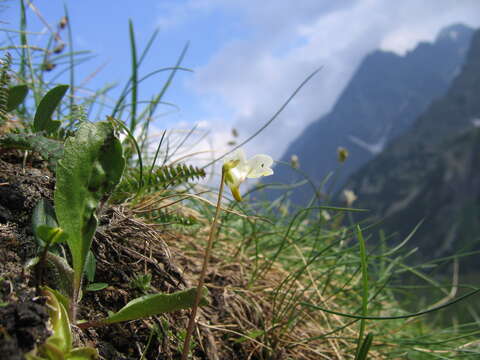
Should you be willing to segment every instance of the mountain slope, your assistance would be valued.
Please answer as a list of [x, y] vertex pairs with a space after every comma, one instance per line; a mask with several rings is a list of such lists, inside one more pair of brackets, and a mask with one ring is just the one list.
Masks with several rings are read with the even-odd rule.
[[420, 252], [427, 256], [446, 256], [464, 250], [478, 249], [480, 242], [480, 69], [480, 30], [474, 34], [464, 67], [444, 97], [433, 102], [426, 112], [420, 117], [408, 132], [398, 138], [381, 154], [362, 168], [350, 178], [346, 187], [354, 190], [358, 197], [355, 206], [371, 209], [374, 219], [384, 219], [382, 226], [388, 233], [397, 232], [403, 237], [409, 233], [418, 221], [426, 219], [415, 236], [415, 246], [420, 246]]
[[[389, 141], [403, 133], [410, 127], [418, 115], [424, 111], [434, 98], [443, 95], [464, 61], [465, 56], [473, 30], [462, 25], [454, 25], [441, 31], [434, 43], [420, 43], [415, 49], [404, 56], [400, 56], [390, 52], [376, 51], [366, 57], [345, 89], [330, 113], [313, 123], [291, 144], [281, 160], [288, 163], [292, 155], [297, 155], [300, 162], [300, 169], [311, 177], [317, 185], [331, 171], [338, 170], [333, 179], [327, 183], [327, 191], [332, 192], [341, 187], [350, 175], [382, 150]], [[267, 180], [273, 183], [291, 184], [303, 178], [286, 166], [278, 165], [275, 170], [275, 175]], [[305, 204], [312, 196], [313, 192], [309, 186], [303, 186], [293, 190], [291, 198], [294, 203]], [[349, 149], [350, 156], [340, 170], [336, 153], [339, 146]], [[272, 199], [280, 195], [280, 191], [271, 190], [267, 196]]]

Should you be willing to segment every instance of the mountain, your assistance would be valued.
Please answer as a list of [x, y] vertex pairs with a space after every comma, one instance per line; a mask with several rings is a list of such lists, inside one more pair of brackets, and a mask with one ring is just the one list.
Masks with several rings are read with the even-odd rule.
[[[407, 132], [397, 138], [379, 155], [351, 176], [345, 187], [354, 191], [358, 197], [355, 207], [372, 209], [371, 216], [376, 220], [383, 220], [381, 227], [389, 234], [397, 232], [403, 239], [420, 220], [424, 218], [424, 222], [415, 235], [414, 245], [419, 247], [421, 256], [426, 258], [448, 256], [462, 251], [480, 250], [480, 29], [474, 33], [465, 63], [457, 77], [453, 81], [445, 95], [432, 103]], [[478, 262], [473, 259], [463, 263], [466, 268], [474, 266], [478, 269]]]
[[[351, 174], [382, 151], [391, 140], [405, 132], [434, 99], [443, 95], [463, 64], [473, 30], [463, 25], [453, 25], [442, 30], [433, 43], [422, 42], [413, 50], [402, 56], [390, 52], [376, 51], [366, 56], [334, 106], [329, 113], [313, 123], [292, 143], [282, 157], [282, 162], [289, 162], [293, 154], [299, 157], [300, 172], [308, 175], [317, 186], [329, 172], [337, 170], [335, 174], [326, 184], [329, 194], [340, 188]], [[268, 178], [268, 183], [292, 184], [303, 180], [303, 176], [286, 165], [277, 165], [273, 176]], [[291, 199], [294, 203], [302, 205], [312, 198], [313, 191], [311, 186], [305, 185], [292, 190]], [[349, 151], [348, 159], [341, 167], [337, 160], [337, 150], [341, 146]], [[274, 199], [283, 193], [279, 190], [270, 190], [266, 192], [269, 199]]]

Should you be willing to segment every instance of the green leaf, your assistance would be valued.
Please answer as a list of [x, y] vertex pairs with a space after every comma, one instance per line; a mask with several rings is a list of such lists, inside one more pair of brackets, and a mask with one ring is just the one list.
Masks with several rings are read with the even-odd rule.
[[41, 247], [45, 246], [44, 240], [38, 235], [37, 231], [38, 227], [42, 225], [46, 225], [52, 228], [59, 227], [55, 217], [55, 211], [53, 207], [46, 199], [42, 198], [42, 199], [38, 201], [33, 211], [31, 223], [32, 223], [32, 230], [37, 242]]
[[70, 325], [70, 321], [66, 309], [69, 303], [65, 303], [65, 299], [61, 294], [54, 290], [47, 287], [42, 288], [43, 295], [47, 297], [48, 312], [49, 312], [52, 335], [46, 340], [44, 344], [40, 345], [37, 350], [25, 355], [27, 360], [91, 360], [98, 359], [99, 355], [97, 349], [85, 347], [72, 349], [72, 335]]
[[57, 227], [53, 227], [46, 225], [41, 225], [36, 228], [36, 233], [40, 240], [42, 240], [47, 246], [51, 246], [57, 243], [65, 242], [67, 240], [68, 236], [61, 228]]
[[373, 339], [373, 335], [372, 333], [368, 333], [361, 345], [361, 346], [356, 357], [355, 356], [355, 360], [366, 360], [367, 358], [368, 353], [372, 344]]
[[68, 138], [65, 143], [63, 158], [57, 163], [56, 180], [56, 186], [54, 198], [57, 220], [60, 226], [69, 236], [67, 241], [72, 257], [74, 273], [74, 280], [75, 302], [79, 290], [87, 256], [98, 222], [96, 211], [101, 202], [106, 201], [122, 176], [125, 164], [120, 141], [115, 137], [112, 125], [107, 122], [100, 122], [96, 123], [84, 122], [79, 127], [74, 137]]
[[[54, 280], [56, 285], [62, 294], [56, 292], [57, 299], [64, 294], [73, 297], [73, 286], [74, 272], [68, 263], [66, 259], [53, 253], [48, 251], [46, 255], [46, 260], [49, 266], [53, 267], [55, 270], [55, 276]], [[69, 301], [65, 301], [64, 306], [69, 310]], [[67, 299], [67, 297], [64, 298]]]
[[35, 266], [39, 263], [40, 259], [40, 257], [36, 256], [36, 257], [28, 259], [24, 265], [24, 268], [27, 269], [33, 268]]
[[46, 355], [46, 360], [64, 360], [65, 358], [65, 354], [63, 350], [59, 347], [60, 340], [59, 338], [51, 337], [42, 345], [43, 351]]
[[260, 329], [256, 329], [247, 333], [246, 335], [239, 338], [232, 340], [236, 343], [242, 343], [246, 341], [251, 339], [255, 339], [260, 336], [263, 336], [265, 333], [265, 331]]
[[61, 122], [52, 120], [52, 116], [55, 110], [61, 101], [68, 89], [70, 85], [59, 85], [52, 89], [44, 96], [40, 102], [36, 111], [33, 124], [33, 128], [35, 132], [44, 131], [50, 133], [55, 132], [58, 128]]
[[35, 349], [33, 350], [29, 353], [24, 354], [26, 360], [45, 360], [45, 358], [40, 357], [32, 353], [36, 350]]
[[110, 285], [107, 283], [91, 283], [85, 287], [85, 291], [99, 291], [104, 289], [108, 287]]
[[87, 279], [89, 282], [93, 282], [95, 277], [96, 269], [96, 259], [92, 251], [88, 251], [86, 260], [85, 265], [85, 275]]
[[10, 87], [8, 91], [7, 110], [7, 112], [10, 112], [16, 109], [24, 100], [28, 93], [28, 89], [27, 85], [21, 84], [23, 85], [18, 85]]
[[[167, 312], [170, 312], [182, 309], [190, 308], [193, 306], [196, 294], [196, 288], [193, 288], [178, 292], [171, 294], [155, 294], [142, 296], [131, 301], [117, 312], [112, 314], [104, 320], [108, 324], [139, 319]], [[200, 302], [200, 306], [209, 304], [205, 298], [208, 292], [206, 288], [203, 288], [203, 295]]]
[[44, 288], [54, 295], [58, 302], [66, 309], [68, 309], [70, 306], [70, 299], [66, 296], [62, 294], [62, 293], [58, 291], [45, 286]]
[[[53, 333], [47, 340], [46, 343], [54, 346], [63, 353], [67, 353], [71, 351], [72, 337], [69, 318], [66, 310], [63, 304], [57, 297], [57, 293], [46, 287], [43, 290], [43, 295], [47, 297], [48, 310]], [[46, 349], [46, 353], [48, 354], [50, 350]]]
[[98, 359], [99, 357], [98, 351], [96, 349], [88, 347], [83, 347], [81, 348], [76, 348], [71, 351], [65, 358], [65, 360], [89, 360]]

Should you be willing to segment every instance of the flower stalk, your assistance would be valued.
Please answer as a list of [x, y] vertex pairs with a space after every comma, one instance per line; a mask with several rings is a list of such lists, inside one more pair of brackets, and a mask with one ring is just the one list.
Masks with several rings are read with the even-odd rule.
[[239, 149], [228, 158], [226, 158], [222, 167], [222, 172], [220, 185], [214, 218], [209, 234], [208, 240], [203, 259], [203, 263], [197, 286], [195, 299], [190, 316], [188, 324], [182, 352], [182, 360], [187, 360], [190, 349], [190, 344], [191, 338], [195, 324], [195, 320], [199, 303], [201, 298], [204, 282], [213, 245], [217, 231], [219, 215], [221, 207], [221, 202], [225, 184], [228, 185], [236, 201], [242, 201], [239, 189], [240, 184], [244, 182], [247, 178], [258, 178], [264, 176], [268, 176], [273, 174], [271, 167], [273, 161], [271, 157], [267, 155], [256, 155], [252, 158], [247, 160], [243, 151]]
[[187, 328], [182, 354], [182, 360], [187, 360], [190, 348], [190, 344], [191, 338], [195, 324], [195, 320], [199, 303], [202, 295], [202, 290], [204, 283], [212, 248], [217, 230], [219, 215], [221, 207], [221, 201], [224, 188], [226, 169], [225, 171], [225, 165], [222, 169], [222, 173], [215, 213], [212, 225], [210, 229], [207, 245], [205, 250], [201, 272], [199, 277], [195, 299], [191, 312]]

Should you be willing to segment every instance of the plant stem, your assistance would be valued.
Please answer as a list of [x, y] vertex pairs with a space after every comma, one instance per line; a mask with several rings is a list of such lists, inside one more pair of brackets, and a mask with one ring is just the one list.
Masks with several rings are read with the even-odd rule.
[[190, 348], [190, 342], [193, 331], [195, 324], [195, 320], [198, 307], [202, 293], [202, 289], [204, 284], [204, 280], [206, 275], [208, 264], [211, 252], [216, 233], [218, 221], [221, 205], [221, 201], [223, 193], [225, 173], [222, 168], [222, 173], [220, 185], [214, 218], [209, 234], [207, 246], [204, 254], [202, 267], [198, 282], [195, 300], [192, 309], [190, 316], [184, 343], [182, 354], [182, 360], [187, 360]]
[[73, 291], [72, 298], [70, 303], [69, 314], [68, 313], [71, 323], [76, 323], [77, 307], [80, 290], [81, 284], [81, 280], [79, 281], [76, 279], [74, 274], [73, 289]]
[[97, 320], [99, 321], [89, 321], [81, 323], [77, 323], [76, 326], [81, 329], [83, 330], [92, 327], [99, 327], [107, 325], [107, 323], [106, 322], [102, 320]]
[[38, 297], [41, 294], [40, 287], [43, 283], [43, 276], [45, 265], [47, 255], [49, 247], [49, 243], [46, 243], [41, 255], [38, 263], [36, 267], [36, 293]]

